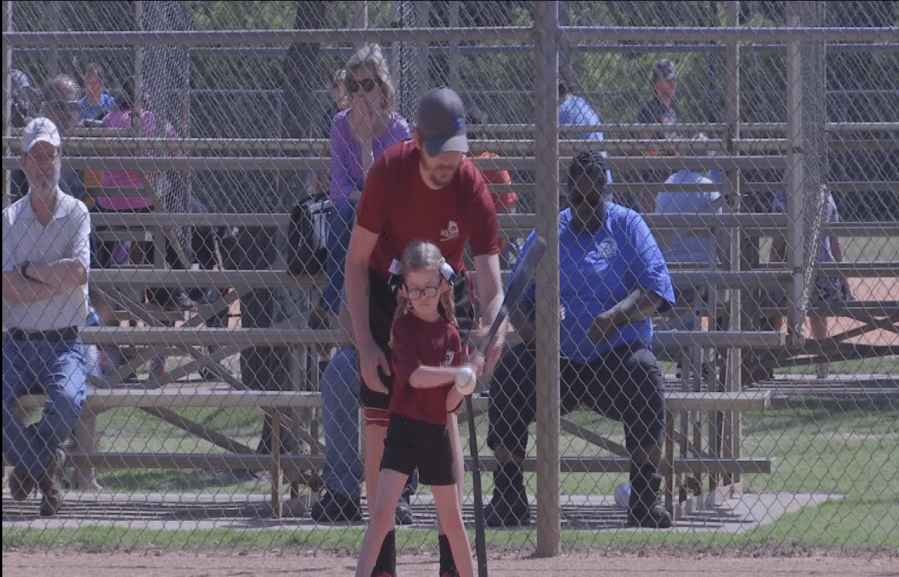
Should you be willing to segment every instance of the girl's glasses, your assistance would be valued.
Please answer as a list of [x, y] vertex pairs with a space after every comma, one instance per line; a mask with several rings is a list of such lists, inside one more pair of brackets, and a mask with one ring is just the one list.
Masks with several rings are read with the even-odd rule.
[[367, 78], [360, 81], [353, 79], [349, 79], [347, 83], [347, 90], [351, 93], [356, 93], [361, 89], [365, 92], [371, 92], [377, 87], [377, 82], [373, 79]]
[[407, 289], [407, 293], [410, 299], [415, 300], [423, 298], [432, 298], [436, 297], [439, 291], [439, 287], [435, 287], [431, 286], [423, 289]]

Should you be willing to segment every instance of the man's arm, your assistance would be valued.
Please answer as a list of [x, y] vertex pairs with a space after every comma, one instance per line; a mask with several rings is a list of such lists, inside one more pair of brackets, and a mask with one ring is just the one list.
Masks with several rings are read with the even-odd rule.
[[[2, 298], [6, 300], [18, 302], [26, 304], [50, 299], [60, 292], [55, 288], [37, 281], [25, 279], [18, 271], [3, 271], [2, 282]], [[29, 266], [29, 274], [31, 270], [31, 266]]]
[[[498, 254], [487, 254], [474, 257], [476, 275], [476, 290], [481, 307], [481, 326], [487, 329], [492, 323], [499, 311], [503, 298], [503, 292], [500, 271]], [[505, 341], [505, 327], [498, 332], [497, 337], [491, 345], [486, 355], [485, 372], [491, 372], [498, 360]]]
[[86, 208], [79, 203], [80, 212], [77, 217], [77, 226], [68, 249], [61, 259], [49, 263], [28, 265], [27, 274], [30, 279], [49, 286], [55, 290], [55, 295], [65, 292], [88, 282], [88, 273], [90, 262], [90, 233], [91, 229], [90, 216]]
[[88, 282], [88, 276], [87, 271], [81, 262], [71, 258], [65, 258], [54, 262], [45, 264], [32, 264], [27, 267], [28, 279], [48, 286], [54, 291], [54, 295], [61, 293]]
[[618, 327], [649, 318], [655, 314], [666, 301], [665, 298], [654, 292], [641, 287], [633, 291], [609, 309], [598, 315], [591, 326], [589, 333], [591, 340], [598, 343], [607, 339]]
[[345, 263], [345, 284], [347, 296], [347, 307], [350, 315], [352, 330], [360, 364], [360, 371], [363, 381], [371, 390], [387, 394], [387, 390], [381, 382], [376, 370], [380, 366], [386, 375], [392, 374], [385, 356], [374, 341], [369, 322], [369, 296], [368, 261], [377, 243], [378, 235], [356, 224], [353, 230]]

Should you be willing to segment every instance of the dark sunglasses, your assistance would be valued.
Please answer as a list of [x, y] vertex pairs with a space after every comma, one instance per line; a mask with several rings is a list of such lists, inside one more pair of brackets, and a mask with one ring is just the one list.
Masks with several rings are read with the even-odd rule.
[[348, 92], [355, 93], [359, 91], [361, 87], [364, 92], [370, 92], [374, 90], [378, 84], [374, 79], [367, 78], [357, 82], [355, 79], [349, 79], [346, 84]]

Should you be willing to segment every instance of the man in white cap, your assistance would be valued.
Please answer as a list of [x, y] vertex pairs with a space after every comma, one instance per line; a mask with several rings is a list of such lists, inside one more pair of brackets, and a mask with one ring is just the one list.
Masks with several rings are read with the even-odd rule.
[[[22, 138], [22, 164], [29, 186], [29, 193], [3, 210], [2, 238], [3, 268], [3, 323], [10, 337], [2, 345], [3, 454], [14, 469], [9, 481], [10, 492], [15, 500], [28, 500], [37, 485], [43, 496], [39, 510], [42, 516], [54, 516], [62, 505], [59, 475], [64, 457], [58, 446], [69, 436], [81, 414], [86, 394], [86, 361], [79, 335], [88, 311], [88, 286], [90, 217], [85, 204], [59, 189], [61, 162], [61, 138], [56, 126], [49, 118], [39, 117], [29, 121]], [[42, 417], [37, 424], [25, 426], [14, 409], [15, 398], [32, 392], [36, 384], [48, 396]]]
[[[367, 177], [359, 203], [346, 261], [346, 290], [354, 343], [357, 349], [362, 383], [359, 397], [364, 410], [366, 438], [365, 478], [370, 512], [376, 505], [380, 465], [390, 415], [389, 410], [393, 379], [390, 361], [390, 332], [396, 306], [397, 272], [393, 264], [412, 240], [425, 239], [435, 243], [455, 272], [454, 280], [455, 314], [463, 341], [475, 325], [470, 282], [464, 259], [466, 240], [470, 246], [477, 274], [475, 284], [481, 307], [481, 327], [490, 327], [504, 298], [499, 271], [499, 241], [495, 206], [480, 170], [465, 155], [468, 151], [464, 107], [458, 95], [447, 87], [428, 91], [421, 99], [413, 139], [395, 144], [374, 163]], [[378, 577], [395, 575], [394, 532], [386, 537], [372, 575]], [[456, 413], [449, 416], [447, 430], [453, 444], [455, 477], [461, 493], [462, 454]], [[457, 571], [445, 535], [440, 534], [440, 575], [453, 577]], [[496, 362], [503, 345], [503, 330], [487, 352], [488, 371]]]

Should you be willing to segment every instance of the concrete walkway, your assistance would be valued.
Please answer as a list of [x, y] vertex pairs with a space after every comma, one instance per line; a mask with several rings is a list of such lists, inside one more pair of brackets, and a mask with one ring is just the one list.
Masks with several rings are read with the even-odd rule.
[[[272, 519], [267, 496], [260, 494], [241, 494], [237, 495], [152, 493], [134, 494], [121, 493], [67, 494], [64, 507], [56, 518], [46, 520], [38, 515], [38, 499], [23, 503], [13, 501], [6, 491], [2, 500], [2, 528], [75, 528], [83, 526], [115, 526], [156, 530], [184, 530], [225, 528], [245, 530], [277, 529], [306, 530], [321, 528], [308, 515], [308, 496], [287, 503], [284, 519]], [[827, 500], [838, 496], [822, 494], [763, 493], [743, 495], [697, 511], [676, 523], [674, 531], [703, 531], [739, 533], [773, 522], [784, 514], [794, 512], [804, 507], [815, 507]], [[615, 506], [613, 496], [589, 496], [563, 495], [562, 530], [631, 530], [625, 527], [625, 510]], [[432, 495], [415, 495], [412, 504], [417, 521], [414, 527], [431, 530], [435, 526], [436, 518]], [[463, 506], [466, 524], [474, 525], [473, 503], [469, 495]], [[330, 526], [365, 526], [361, 523], [338, 523]], [[539, 520], [532, 516], [531, 531]], [[536, 509], [533, 495], [531, 500], [532, 514]]]

